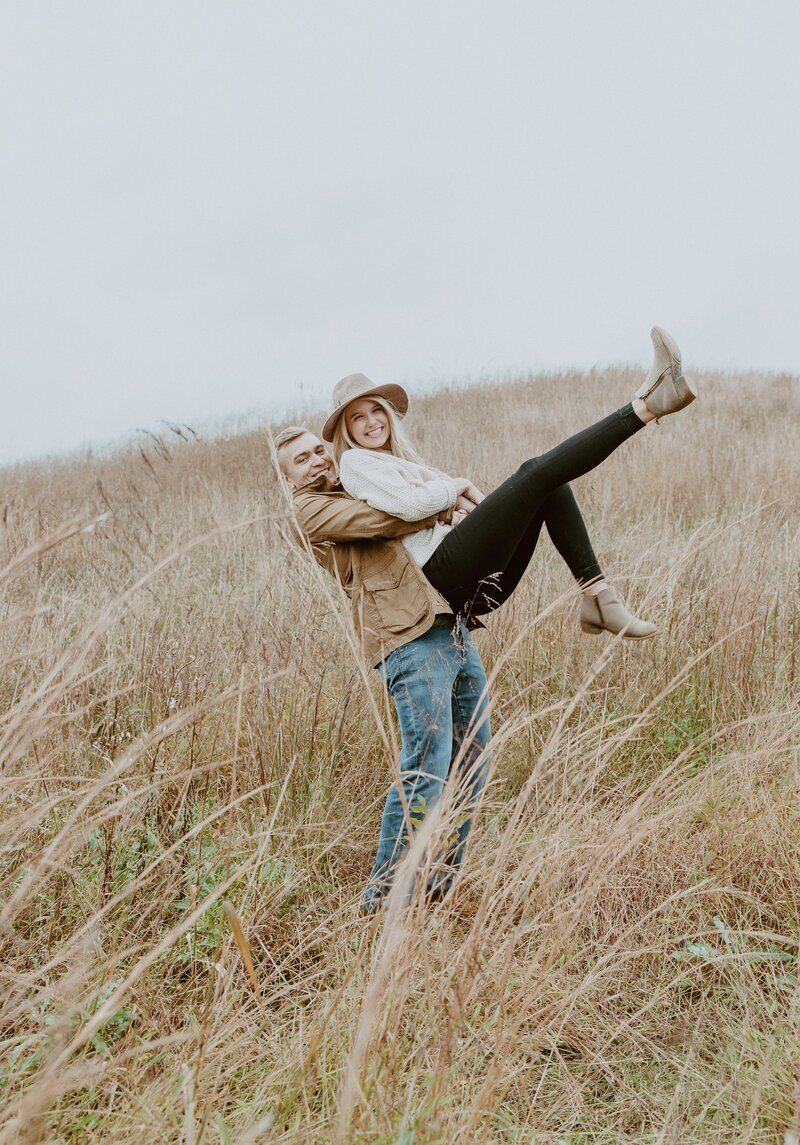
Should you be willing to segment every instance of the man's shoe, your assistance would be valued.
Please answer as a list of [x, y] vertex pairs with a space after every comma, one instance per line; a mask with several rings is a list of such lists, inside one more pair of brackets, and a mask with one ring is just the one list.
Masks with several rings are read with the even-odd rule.
[[641, 398], [649, 410], [658, 418], [681, 409], [694, 401], [697, 396], [697, 388], [682, 374], [681, 353], [674, 339], [664, 330], [657, 326], [652, 328], [651, 335], [654, 347], [654, 357], [652, 365], [643, 384], [636, 392], [635, 396]]
[[374, 917], [382, 909], [384, 897], [384, 888], [370, 882], [365, 890], [360, 907], [360, 914], [366, 917]]
[[580, 623], [582, 631], [589, 634], [597, 634], [606, 631], [616, 634], [622, 632], [625, 638], [634, 639], [645, 639], [653, 636], [658, 629], [655, 625], [634, 616], [628, 611], [617, 589], [611, 586], [600, 591], [596, 596], [583, 595], [580, 614]]

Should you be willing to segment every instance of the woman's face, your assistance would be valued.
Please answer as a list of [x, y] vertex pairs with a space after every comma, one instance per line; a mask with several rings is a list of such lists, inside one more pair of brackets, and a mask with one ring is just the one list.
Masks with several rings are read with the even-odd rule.
[[369, 449], [388, 449], [391, 432], [387, 412], [372, 398], [359, 398], [349, 403], [344, 412], [346, 426], [351, 438], [359, 447]]

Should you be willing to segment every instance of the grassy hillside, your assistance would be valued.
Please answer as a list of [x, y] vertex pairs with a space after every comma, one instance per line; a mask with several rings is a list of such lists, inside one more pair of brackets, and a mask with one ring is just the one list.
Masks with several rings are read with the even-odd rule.
[[[800, 1128], [800, 789], [799, 381], [786, 377], [706, 376], [698, 404], [639, 435], [575, 487], [608, 575], [661, 633], [643, 645], [581, 635], [570, 577], [544, 537], [525, 583], [478, 639], [493, 680], [496, 761], [460, 887], [449, 904], [368, 921], [357, 915], [396, 745], [374, 674], [359, 672], [332, 586], [287, 538], [287, 511], [261, 434], [208, 443], [169, 436], [121, 456], [0, 472], [0, 1142], [353, 1142], [418, 1145], [446, 1142], [792, 1142]], [[408, 422], [424, 456], [490, 489], [519, 462], [628, 399], [636, 376], [616, 371], [512, 381], [420, 400]]]

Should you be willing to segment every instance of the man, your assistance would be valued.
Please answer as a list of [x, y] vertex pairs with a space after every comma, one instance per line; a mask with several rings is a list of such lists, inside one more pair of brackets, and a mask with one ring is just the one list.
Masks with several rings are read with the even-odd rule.
[[398, 538], [434, 523], [441, 513], [423, 521], [408, 523], [353, 499], [341, 489], [333, 460], [322, 441], [304, 427], [292, 426], [274, 438], [280, 469], [292, 493], [295, 515], [318, 563], [339, 582], [351, 599], [353, 623], [367, 664], [377, 668], [395, 704], [401, 733], [400, 784], [393, 784], [386, 800], [376, 858], [363, 901], [366, 914], [376, 911], [390, 888], [412, 828], [436, 805], [451, 774], [458, 788], [456, 796], [459, 815], [442, 860], [434, 863], [425, 893], [433, 900], [447, 895], [462, 860], [473, 809], [488, 771], [491, 736], [486, 678], [480, 655], [462, 618], [455, 618], [445, 600], [434, 590]]

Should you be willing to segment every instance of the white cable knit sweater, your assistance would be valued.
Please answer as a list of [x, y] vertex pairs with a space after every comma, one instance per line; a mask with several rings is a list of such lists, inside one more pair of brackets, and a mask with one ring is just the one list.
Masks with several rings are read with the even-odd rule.
[[[381, 450], [348, 449], [342, 455], [339, 467], [340, 480], [347, 494], [376, 508], [409, 522], [423, 519], [454, 504], [457, 497], [468, 486], [465, 479], [451, 478], [425, 466], [401, 459]], [[415, 563], [423, 566], [450, 530], [450, 526], [437, 524], [431, 528], [424, 528], [401, 539]]]

